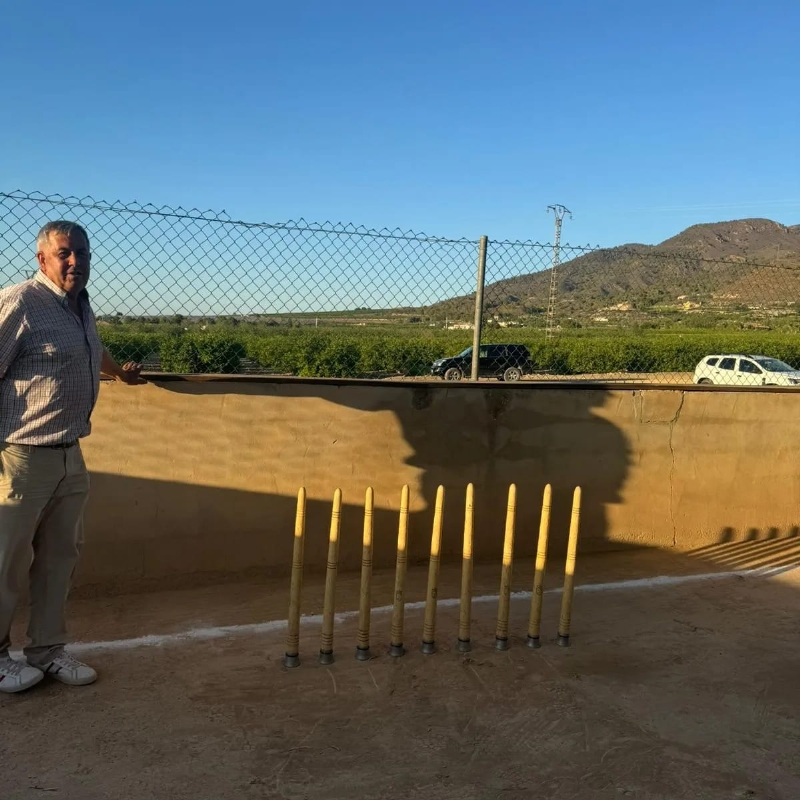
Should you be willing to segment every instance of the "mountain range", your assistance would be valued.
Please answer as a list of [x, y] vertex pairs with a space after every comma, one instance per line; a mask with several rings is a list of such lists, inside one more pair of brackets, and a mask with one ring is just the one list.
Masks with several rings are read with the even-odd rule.
[[[800, 299], [800, 225], [786, 226], [767, 219], [747, 219], [695, 225], [657, 245], [627, 244], [612, 248], [578, 251], [564, 246], [556, 273], [556, 316], [605, 320], [609, 314], [667, 311], [759, 311], [789, 308]], [[498, 248], [501, 254], [491, 265], [493, 274], [508, 272], [511, 276], [485, 285], [486, 314], [500, 318], [527, 317], [546, 312], [551, 282], [552, 247], [527, 253]], [[430, 315], [469, 320], [475, 303], [473, 295], [449, 299], [426, 309]], [[532, 252], [542, 261], [542, 270], [513, 275], [519, 262], [530, 265]]]

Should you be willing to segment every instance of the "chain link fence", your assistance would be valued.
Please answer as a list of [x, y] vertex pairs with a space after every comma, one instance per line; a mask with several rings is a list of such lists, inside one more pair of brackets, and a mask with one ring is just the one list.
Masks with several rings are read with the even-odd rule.
[[[800, 286], [800, 229], [755, 220], [741, 241], [720, 241], [705, 229], [655, 247], [635, 245], [606, 249], [516, 241], [486, 241], [484, 265], [479, 240], [438, 238], [414, 233], [299, 221], [280, 224], [247, 223], [218, 213], [17, 192], [0, 193], [0, 285], [7, 286], [33, 275], [36, 232], [48, 219], [74, 219], [90, 232], [93, 256], [90, 292], [102, 339], [118, 361], [140, 360], [147, 370], [183, 373], [240, 373], [349, 378], [417, 379], [434, 376], [449, 380], [468, 379], [476, 367], [480, 377], [510, 381], [568, 379], [759, 385], [800, 383], [798, 293]], [[476, 275], [485, 270], [480, 309], [476, 316]], [[479, 359], [471, 357], [477, 340]]]

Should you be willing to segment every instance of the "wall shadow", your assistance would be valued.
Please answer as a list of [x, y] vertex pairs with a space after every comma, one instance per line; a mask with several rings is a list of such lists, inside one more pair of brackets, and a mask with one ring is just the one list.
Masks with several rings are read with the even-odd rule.
[[[392, 567], [395, 559], [400, 487], [413, 476], [409, 545], [410, 563], [424, 562], [428, 557], [435, 496], [440, 484], [446, 491], [442, 556], [445, 560], [461, 558], [466, 483], [475, 484], [475, 560], [490, 561], [500, 557], [509, 483], [518, 485], [516, 554], [529, 557], [535, 553], [543, 488], [548, 481], [553, 487], [551, 553], [558, 554], [565, 550], [573, 488], [579, 485], [584, 489], [581, 544], [582, 550], [621, 549], [627, 545], [608, 541], [607, 506], [619, 502], [631, 455], [623, 432], [595, 413], [608, 399], [603, 389], [558, 391], [498, 384], [454, 387], [391, 383], [369, 386], [299, 381], [294, 382], [155, 380], [154, 390], [186, 396], [187, 405], [200, 396], [219, 395], [221, 406], [232, 394], [256, 398], [230, 425], [247, 426], [246, 413], [259, 413], [273, 401], [283, 403], [280, 424], [291, 427], [298, 404], [314, 403], [315, 415], [342, 405], [366, 415], [390, 412], [403, 440], [374, 441], [383, 428], [364, 422], [365, 447], [379, 450], [383, 486], [391, 486], [393, 497], [376, 496], [375, 567]], [[86, 548], [77, 583], [104, 582], [112, 572], [121, 572], [123, 582], [156, 575], [180, 575], [191, 562], [199, 572], [232, 573], [257, 565], [263, 570], [286, 573], [290, 565], [297, 485], [284, 493], [219, 488], [162, 478], [164, 461], [196, 459], [198, 450], [216, 459], [226, 438], [199, 426], [191, 431], [193, 454], [176, 439], [167, 414], [148, 426], [148, 442], [127, 442], [134, 455], [145, 448], [148, 462], [139, 472], [159, 477], [141, 478], [96, 470], [88, 457], [93, 486], [87, 514]], [[336, 475], [316, 475], [310, 484], [307, 511], [306, 562], [310, 570], [325, 568], [331, 499], [320, 499], [320, 486], [346, 485], [339, 560], [342, 570], [356, 570], [360, 566], [364, 491], [373, 476], [351, 474], [359, 457], [351, 442]], [[264, 451], [261, 470], [280, 469], [280, 454]], [[144, 413], [152, 396], [144, 395], [136, 413]], [[164, 407], [174, 414], [176, 403], [162, 397]], [[319, 451], [331, 445], [320, 434]], [[168, 442], [159, 455], [153, 442]], [[313, 439], [304, 443], [313, 453], [317, 446]], [[336, 423], [352, 426], [353, 415]]]
[[[582, 552], [637, 551], [653, 545], [673, 545], [669, 502], [671, 495], [669, 420], [654, 425], [651, 408], [645, 426], [651, 439], [637, 442], [638, 459], [646, 449], [652, 498], [633, 498], [640, 505], [653, 505], [653, 525], [661, 524], [661, 539], [636, 531], [610, 532], [609, 510], [620, 503], [632, 468], [632, 448], [624, 431], [608, 419], [609, 391], [601, 387], [570, 388], [490, 384], [442, 386], [382, 382], [379, 386], [317, 381], [155, 380], [154, 391], [193, 397], [237, 395], [260, 398], [258, 404], [240, 404], [231, 425], [247, 428], [247, 416], [280, 400], [288, 411], [313, 402], [315, 415], [322, 408], [342, 406], [364, 414], [364, 447], [385, 448], [383, 486], [391, 485], [394, 497], [377, 497], [374, 563], [377, 569], [394, 566], [399, 489], [410, 473], [418, 476], [410, 524], [409, 562], [427, 561], [436, 487], [446, 487], [443, 560], [457, 561], [461, 554], [465, 485], [471, 481], [476, 487], [475, 560], [500, 563], [508, 484], [518, 486], [516, 556], [535, 555], [543, 486], [549, 481], [554, 491], [550, 554], [564, 554], [573, 488], [579, 484], [584, 490], [580, 547]], [[276, 492], [222, 488], [185, 481], [95, 471], [87, 519], [87, 542], [77, 579], [78, 585], [104, 584], [112, 590], [156, 582], [171, 586], [226, 579], [248, 573], [287, 575], [290, 567], [296, 486]], [[356, 571], [360, 564], [364, 490], [371, 482], [369, 472], [357, 472], [358, 453], [351, 449], [338, 474], [317, 476], [307, 507], [306, 568], [311, 572], [324, 570], [331, 504], [318, 489], [346, 482], [341, 535], [340, 570]], [[798, 528], [769, 528], [740, 531], [730, 526], [696, 540], [712, 543], [687, 551], [674, 550], [675, 568], [706, 563], [710, 570], [790, 566], [800, 558]], [[388, 412], [397, 421], [403, 444], [373, 440], [379, 427], [369, 425], [369, 415]], [[197, 427], [192, 455], [206, 451], [212, 460], [225, 439]], [[164, 416], [147, 434], [157, 442], [170, 437], [169, 418]], [[265, 450], [263, 460], [270, 470], [281, 457]], [[171, 443], [170, 458], [182, 459], [181, 448]], [[161, 410], [173, 411], [175, 403], [169, 400]], [[315, 450], [315, 441], [305, 440], [306, 449]], [[148, 407], [144, 396], [139, 411]]]
[[[501, 552], [509, 483], [517, 484], [518, 552], [532, 556], [538, 529], [543, 487], [550, 482], [553, 490], [552, 527], [552, 552], [564, 552], [574, 487], [583, 487], [581, 546], [585, 549], [623, 549], [626, 545], [608, 540], [607, 506], [619, 502], [631, 459], [627, 438], [619, 428], [595, 412], [605, 404], [609, 393], [602, 389], [543, 390], [533, 387], [512, 388], [498, 383], [448, 388], [399, 383], [382, 385], [377, 393], [369, 386], [330, 386], [316, 392], [316, 397], [366, 413], [391, 412], [398, 421], [406, 444], [413, 450], [401, 463], [421, 471], [421, 485], [417, 490], [424, 502], [424, 509], [415, 513], [410, 525], [416, 534], [413, 556], [425, 557], [438, 485], [446, 490], [444, 554], [448, 556], [460, 554], [466, 483], [475, 485], [476, 558], [493, 558]], [[239, 393], [262, 396], [274, 390], [259, 383], [224, 384], [169, 381], [158, 385], [167, 391], [188, 395]], [[280, 396], [302, 402], [309, 399], [309, 384], [281, 383]], [[347, 509], [348, 529], [360, 525], [360, 507]], [[381, 519], [381, 530], [396, 528], [396, 518]], [[318, 525], [330, 509], [311, 510]], [[399, 471], [396, 485], [398, 496], [402, 482]], [[530, 403], [538, 392], [543, 403]], [[280, 506], [280, 497], [269, 501]], [[279, 515], [285, 524], [285, 512]]]

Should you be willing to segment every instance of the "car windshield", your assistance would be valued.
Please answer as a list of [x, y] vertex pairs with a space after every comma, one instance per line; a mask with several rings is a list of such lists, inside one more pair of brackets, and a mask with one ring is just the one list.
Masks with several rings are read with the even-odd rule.
[[472, 353], [472, 347], [469, 347], [460, 353], [459, 353], [457, 357], [466, 357], [471, 355]]
[[756, 358], [755, 361], [764, 369], [771, 372], [792, 372], [796, 371], [793, 367], [780, 360], [772, 358]]

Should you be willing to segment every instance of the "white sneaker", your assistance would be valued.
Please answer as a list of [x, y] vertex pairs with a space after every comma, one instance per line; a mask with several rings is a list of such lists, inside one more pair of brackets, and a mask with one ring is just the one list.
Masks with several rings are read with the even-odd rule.
[[2, 657], [0, 661], [0, 692], [13, 693], [24, 691], [39, 683], [44, 678], [44, 673], [40, 670], [27, 664], [23, 661], [18, 661], [8, 657]]
[[97, 679], [97, 673], [93, 668], [79, 661], [64, 651], [61, 651], [44, 670], [44, 674], [48, 675], [65, 684], [73, 686], [80, 686], [94, 683]]

